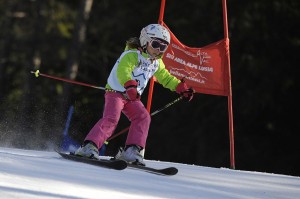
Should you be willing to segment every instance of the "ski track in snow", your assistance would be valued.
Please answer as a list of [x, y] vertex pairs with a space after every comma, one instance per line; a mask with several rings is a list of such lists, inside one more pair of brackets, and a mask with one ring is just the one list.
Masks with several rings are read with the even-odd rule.
[[214, 168], [183, 164], [149, 160], [145, 160], [147, 166], [158, 168], [173, 166], [179, 169], [178, 175], [172, 176], [162, 176], [128, 168], [121, 171], [109, 169], [63, 159], [56, 152], [28, 150], [0, 147], [0, 197], [4, 199], [17, 198], [34, 199], [47, 198], [65, 198], [72, 199], [91, 198], [134, 199], [141, 198], [145, 199], [152, 198], [193, 199], [280, 199], [300, 199], [300, 177], [292, 176], [249, 171], [232, 170], [225, 168]]

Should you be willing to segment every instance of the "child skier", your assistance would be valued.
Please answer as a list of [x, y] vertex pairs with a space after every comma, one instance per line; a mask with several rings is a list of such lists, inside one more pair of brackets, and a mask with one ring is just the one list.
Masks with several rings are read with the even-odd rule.
[[102, 118], [95, 124], [86, 137], [83, 144], [75, 153], [77, 155], [92, 158], [99, 159], [99, 149], [103, 144], [113, 133], [117, 125], [122, 111], [131, 122], [124, 150], [116, 157], [130, 163], [144, 165], [143, 156], [140, 152], [145, 146], [151, 119], [150, 115], [140, 100], [140, 98], [149, 80], [152, 76], [156, 77], [157, 81], [164, 87], [176, 92], [189, 101], [193, 98], [193, 89], [188, 87], [187, 84], [173, 76], [167, 71], [161, 58], [170, 43], [170, 34], [166, 28], [158, 24], [150, 24], [141, 30], [140, 38], [131, 38], [127, 41], [125, 50], [116, 62], [108, 78], [106, 86], [107, 90], [105, 94], [105, 104]]

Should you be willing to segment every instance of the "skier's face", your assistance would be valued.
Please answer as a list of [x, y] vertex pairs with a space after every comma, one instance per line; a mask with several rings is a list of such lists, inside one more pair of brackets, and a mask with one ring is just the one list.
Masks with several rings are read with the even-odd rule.
[[164, 53], [166, 50], [168, 46], [168, 43], [165, 42], [161, 40], [153, 38], [149, 43], [150, 46], [154, 49], [158, 49], [160, 53]]
[[153, 58], [158, 59], [162, 57], [164, 53], [167, 49], [169, 44], [164, 41], [156, 38], [151, 38], [151, 41], [147, 43], [147, 51], [149, 55]]
[[156, 58], [162, 55], [164, 53], [161, 53], [159, 49], [156, 49], [152, 48], [149, 44], [147, 47], [147, 50], [150, 56], [154, 58]]

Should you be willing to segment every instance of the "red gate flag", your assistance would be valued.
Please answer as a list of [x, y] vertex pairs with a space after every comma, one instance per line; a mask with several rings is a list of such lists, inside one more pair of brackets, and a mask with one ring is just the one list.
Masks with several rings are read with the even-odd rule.
[[227, 44], [226, 40], [224, 39], [201, 48], [194, 48], [188, 47], [181, 43], [164, 23], [163, 25], [169, 30], [171, 37], [171, 41], [169, 46], [167, 50], [164, 55], [163, 60], [166, 66], [166, 69], [173, 75], [180, 79], [185, 78], [186, 83], [193, 88], [196, 92], [200, 93], [216, 95], [228, 96], [229, 92], [229, 88], [228, 65], [226, 60]]

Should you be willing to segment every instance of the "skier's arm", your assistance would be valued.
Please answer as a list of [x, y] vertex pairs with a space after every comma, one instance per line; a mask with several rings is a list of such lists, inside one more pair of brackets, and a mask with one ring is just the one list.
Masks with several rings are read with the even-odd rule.
[[138, 59], [137, 56], [138, 56], [137, 53], [133, 52], [132, 52], [125, 54], [120, 60], [118, 67], [116, 71], [117, 73], [117, 77], [120, 84], [124, 86], [124, 85], [127, 81], [132, 80], [131, 74], [134, 68], [137, 64]]
[[171, 91], [175, 91], [177, 86], [180, 82], [176, 77], [171, 75], [167, 69], [166, 69], [164, 64], [162, 60], [160, 58], [159, 63], [159, 68], [154, 75], [160, 84], [162, 84], [162, 86], [171, 90]]
[[158, 70], [155, 74], [156, 79], [157, 77], [158, 82], [162, 84], [165, 88], [169, 88], [171, 91], [175, 91], [183, 97], [186, 101], [190, 101], [193, 97], [194, 90], [187, 85], [184, 81], [185, 80], [179, 80], [175, 77], [170, 74], [169, 71], [168, 72], [165, 68], [165, 66], [161, 59], [160, 62], [160, 66]]

